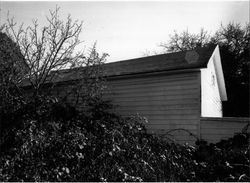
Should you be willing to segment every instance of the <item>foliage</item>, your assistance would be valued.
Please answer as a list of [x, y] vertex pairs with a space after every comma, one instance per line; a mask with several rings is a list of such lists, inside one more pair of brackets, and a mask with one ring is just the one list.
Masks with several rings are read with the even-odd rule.
[[197, 143], [197, 148], [187, 145], [171, 144], [156, 135], [148, 134], [144, 125], [145, 119], [139, 116], [133, 116], [125, 118], [111, 112], [113, 107], [108, 103], [96, 98], [88, 101], [88, 109], [84, 113], [80, 113], [73, 108], [64, 103], [59, 102], [56, 98], [42, 97], [27, 104], [15, 114], [19, 114], [12, 120], [22, 120], [22, 125], [17, 128], [15, 133], [11, 133], [12, 141], [8, 140], [9, 145], [1, 146], [1, 149], [6, 148], [1, 152], [0, 163], [0, 181], [209, 181], [221, 180], [219, 181], [238, 180], [245, 181], [249, 180], [249, 173], [245, 170], [249, 163], [249, 150], [246, 146], [249, 135], [239, 135], [229, 140], [213, 145], [208, 145], [201, 141]]
[[220, 52], [221, 58], [225, 79], [228, 97], [228, 101], [223, 103], [223, 112], [224, 116], [235, 116], [233, 117], [242, 116], [250, 116], [249, 111], [249, 85], [250, 59], [249, 55], [250, 43], [250, 25], [249, 23], [243, 26], [237, 23], [229, 23], [227, 26], [221, 25], [220, 29], [213, 35], [209, 35], [203, 28], [198, 34], [194, 34], [187, 31], [179, 32], [181, 33], [175, 32], [170, 37], [169, 42], [160, 44], [164, 51], [165, 52], [173, 52], [180, 51], [189, 50], [201, 47], [205, 47], [216, 44], [220, 45]]
[[246, 182], [250, 180], [250, 171], [249, 173], [250, 165], [249, 167], [250, 161], [250, 150], [249, 146], [250, 134], [248, 133], [241, 133], [233, 135], [233, 137], [226, 140], [222, 140], [215, 144], [208, 144], [204, 141], [197, 142], [197, 149], [194, 155], [195, 159], [199, 165], [198, 176], [202, 178], [202, 180], [211, 181], [242, 181]]
[[[120, 181], [153, 180], [167, 180], [162, 174], [163, 167], [165, 167], [163, 172], [168, 176], [167, 170], [173, 172], [171, 177], [167, 178], [178, 179], [180, 173], [174, 164], [165, 164], [169, 161], [167, 157], [172, 159], [172, 155], [182, 153], [182, 146], [173, 146], [168, 152], [163, 148], [166, 143], [155, 137], [147, 134], [144, 126], [140, 122], [144, 120], [140, 117], [135, 117], [124, 119], [119, 116], [105, 111], [109, 105], [98, 100], [89, 103], [90, 107], [88, 113], [80, 115], [75, 115], [68, 118], [59, 118], [53, 115], [59, 106], [65, 110], [60, 109], [61, 114], [66, 114], [68, 110], [66, 106], [61, 106], [54, 100], [50, 99], [50, 103], [44, 102], [34, 108], [32, 103], [26, 105], [21, 113], [25, 115], [15, 119], [23, 120], [23, 126], [18, 129], [14, 135], [15, 138], [7, 152], [2, 153], [1, 162], [1, 166], [2, 181], [43, 181], [47, 180], [54, 181]], [[180, 154], [174, 161], [180, 161]], [[159, 164], [160, 159], [163, 163]], [[178, 152], [173, 148], [177, 148]], [[160, 155], [155, 156], [156, 153]]]
[[0, 32], [0, 111], [5, 111], [14, 110], [13, 107], [15, 107], [18, 103], [18, 98], [17, 98], [20, 94], [20, 89], [18, 85], [23, 77], [24, 77], [26, 68], [25, 67], [25, 62], [23, 57], [17, 45], [4, 33]]
[[220, 52], [224, 71], [225, 79], [227, 90], [229, 100], [223, 104], [224, 110], [224, 114], [228, 116], [250, 116], [249, 101], [250, 101], [249, 96], [249, 84], [250, 62], [250, 24], [245, 25], [247, 26], [242, 26], [238, 24], [231, 23], [225, 26], [221, 26], [220, 30], [217, 31], [212, 41], [220, 45]]

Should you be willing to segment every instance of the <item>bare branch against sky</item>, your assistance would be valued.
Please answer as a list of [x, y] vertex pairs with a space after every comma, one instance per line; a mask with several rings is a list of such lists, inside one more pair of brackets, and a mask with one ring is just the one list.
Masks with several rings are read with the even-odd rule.
[[179, 31], [187, 29], [191, 32], [198, 32], [202, 27], [206, 30], [211, 33], [218, 29], [221, 23], [226, 24], [231, 21], [237, 22], [244, 24], [249, 21], [249, 1], [209, 1], [205, 2], [191, 1], [170, 1], [150, 2], [146, 1], [134, 2], [129, 1], [121, 2], [110, 1], [108, 2], [103, 1], [93, 2], [80, 1], [74, 2], [70, 1], [62, 2], [57, 1], [51, 2], [22, 2], [0, 1], [0, 9], [1, 7], [0, 18], [1, 24], [5, 22], [8, 10], [11, 16], [14, 16], [18, 23], [31, 24], [32, 19], [38, 19], [40, 26], [45, 21], [50, 9], [54, 9], [57, 4], [61, 9], [62, 17], [66, 18], [68, 14], [71, 14], [72, 18], [84, 21], [82, 34], [80, 35], [80, 39], [85, 41], [85, 46], [91, 46], [96, 40], [98, 51], [110, 53], [109, 61], [115, 61], [142, 56], [144, 50], [157, 51], [157, 44], [166, 41], [168, 37], [174, 30]]

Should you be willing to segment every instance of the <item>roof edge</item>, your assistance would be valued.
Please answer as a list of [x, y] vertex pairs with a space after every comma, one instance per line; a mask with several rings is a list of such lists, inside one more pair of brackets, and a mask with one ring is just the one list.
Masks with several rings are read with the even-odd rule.
[[210, 57], [215, 59], [214, 63], [215, 67], [215, 71], [218, 76], [217, 79], [220, 95], [222, 101], [226, 101], [228, 100], [227, 95], [225, 84], [224, 73], [223, 75], [223, 70], [221, 62], [220, 52], [219, 50], [219, 46], [217, 45], [214, 50], [213, 54], [211, 54], [213, 55]]

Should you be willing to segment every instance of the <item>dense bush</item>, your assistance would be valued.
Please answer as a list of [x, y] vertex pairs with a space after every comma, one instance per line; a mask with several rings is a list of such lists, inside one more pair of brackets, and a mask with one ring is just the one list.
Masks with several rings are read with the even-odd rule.
[[[136, 116], [125, 118], [111, 112], [109, 104], [98, 99], [94, 99], [90, 100], [88, 110], [83, 113], [80, 113], [66, 104], [59, 102], [54, 98], [37, 98], [22, 107], [13, 114], [11, 114], [12, 118], [5, 118], [6, 121], [10, 120], [15, 121], [13, 129], [15, 129], [8, 141], [1, 144], [1, 150], [6, 149], [1, 152], [0, 163], [0, 181], [217, 181], [245, 181], [249, 180], [249, 147], [246, 146], [249, 138], [249, 134], [240, 134], [229, 140], [221, 142], [217, 144], [207, 144], [203, 141], [199, 141], [196, 148], [191, 146], [169, 143], [157, 136], [148, 134], [144, 125], [145, 121], [144, 117]], [[237, 144], [237, 139], [242, 142]]]
[[250, 156], [249, 149], [250, 151], [249, 142], [249, 133], [238, 133], [240, 134], [235, 134], [233, 138], [230, 138], [226, 140], [222, 140], [215, 144], [208, 144], [204, 141], [197, 142], [197, 146], [198, 145], [194, 154], [194, 158], [200, 166], [197, 174], [203, 181], [250, 181], [250, 162], [249, 160]]

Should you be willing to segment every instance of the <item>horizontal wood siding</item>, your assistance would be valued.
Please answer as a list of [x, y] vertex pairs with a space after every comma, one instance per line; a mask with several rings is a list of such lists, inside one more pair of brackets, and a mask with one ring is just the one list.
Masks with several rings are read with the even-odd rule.
[[[187, 73], [183, 73], [168, 75], [160, 75], [136, 77], [113, 79], [108, 79], [108, 88], [105, 95], [105, 99], [111, 100], [117, 107], [117, 111], [124, 116], [132, 115], [137, 113], [147, 118], [148, 122], [147, 126], [150, 132], [163, 134], [172, 129], [186, 129], [195, 134], [198, 135], [200, 112], [200, 98], [199, 72], [191, 72]], [[187, 142], [193, 142], [194, 138], [189, 136], [184, 130], [174, 131], [176, 140]]]
[[219, 141], [222, 139], [226, 139], [232, 137], [235, 133], [239, 132], [250, 122], [250, 118], [236, 118], [232, 117], [214, 118], [209, 117], [205, 118], [201, 118], [200, 123], [201, 121], [201, 138], [208, 141], [208, 142], [212, 142], [214, 143]]

